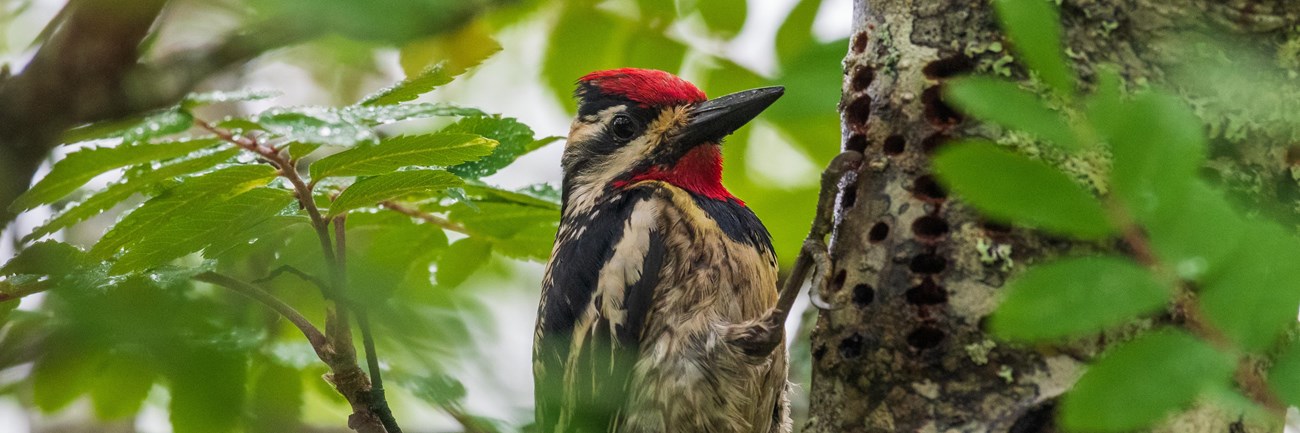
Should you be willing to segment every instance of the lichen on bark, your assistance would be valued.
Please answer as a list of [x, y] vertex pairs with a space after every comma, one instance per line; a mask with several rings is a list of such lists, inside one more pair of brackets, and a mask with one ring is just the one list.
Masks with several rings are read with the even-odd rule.
[[[855, 0], [853, 35], [845, 62], [841, 105], [844, 149], [861, 151], [867, 156], [855, 187], [842, 193], [830, 245], [832, 265], [826, 294], [836, 309], [821, 312], [812, 338], [813, 372], [808, 432], [1053, 432], [1056, 399], [1071, 386], [1108, 339], [1123, 339], [1151, 325], [1149, 320], [1078, 344], [1040, 348], [1001, 343], [985, 332], [982, 325], [997, 304], [1002, 284], [1025, 268], [1062, 255], [1114, 250], [1111, 243], [1080, 243], [985, 221], [942, 189], [929, 172], [929, 155], [954, 137], [982, 136], [1055, 164], [1100, 195], [1105, 192], [1104, 175], [1108, 162], [1104, 151], [1068, 157], [1025, 136], [972, 122], [942, 102], [944, 80], [972, 72], [1008, 76], [1033, 89], [1040, 86], [1017, 62], [986, 0]], [[1280, 0], [1062, 0], [1060, 4], [1067, 53], [1085, 91], [1091, 89], [1099, 67], [1115, 67], [1131, 91], [1152, 85], [1183, 90], [1174, 69], [1187, 59], [1169, 45], [1190, 32], [1235, 34], [1285, 43], [1296, 38], [1300, 3]], [[1269, 123], [1260, 122], [1249, 143], [1219, 143], [1250, 150], [1246, 158], [1217, 158], [1209, 165], [1268, 179], [1269, 187], [1249, 190], [1250, 202], [1276, 201], [1297, 188], [1289, 167], [1276, 157], [1289, 145], [1263, 133]], [[1199, 404], [1151, 431], [1210, 432], [1279, 431], [1210, 404]], [[1217, 117], [1205, 109], [1201, 117], [1211, 126]], [[1194, 104], [1198, 95], [1188, 90], [1179, 92]]]

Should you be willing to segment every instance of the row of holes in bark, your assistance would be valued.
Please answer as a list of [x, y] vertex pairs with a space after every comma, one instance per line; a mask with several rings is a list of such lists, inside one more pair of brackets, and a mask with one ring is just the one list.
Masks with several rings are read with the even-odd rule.
[[[919, 307], [945, 304], [948, 300], [948, 294], [945, 288], [938, 283], [937, 276], [946, 269], [947, 259], [932, 247], [930, 251], [916, 255], [909, 261], [909, 271], [921, 277], [920, 283], [905, 292], [906, 302]], [[940, 207], [947, 197], [946, 191], [929, 175], [923, 175], [913, 179], [912, 191], [914, 198], [936, 205], [933, 211], [913, 221], [911, 229], [917, 240], [928, 243], [937, 242], [949, 233], [951, 227], [939, 214]], [[922, 140], [922, 152], [930, 154], [947, 140], [947, 131], [964, 121], [963, 116], [943, 100], [943, 83], [925, 89], [920, 96], [925, 120], [938, 129]], [[967, 56], [958, 55], [930, 62], [921, 70], [927, 78], [941, 81], [970, 71], [974, 64]], [[936, 347], [945, 337], [945, 332], [931, 323], [923, 323], [911, 331], [906, 338], [907, 344], [918, 351]]]
[[[920, 144], [922, 152], [927, 155], [931, 155], [944, 144], [951, 140], [951, 136], [943, 131], [937, 131], [923, 138]], [[880, 149], [883, 154], [892, 156], [902, 154], [907, 148], [906, 138], [900, 135], [889, 135], [884, 141]], [[845, 149], [855, 151], [866, 154], [867, 150], [870, 146], [870, 142], [864, 133], [852, 133], [846, 142]]]
[[[908, 303], [921, 306], [947, 303], [948, 295], [945, 289], [935, 281], [935, 275], [946, 269], [947, 261], [942, 255], [932, 252], [915, 255], [909, 263], [910, 272], [925, 275], [920, 283], [906, 291], [905, 296]], [[942, 101], [942, 86], [932, 86], [922, 93], [923, 111], [928, 122], [941, 129], [922, 140], [922, 150], [929, 155], [949, 138], [943, 131], [963, 121], [962, 116]], [[866, 124], [870, 116], [871, 97], [862, 93], [846, 107], [846, 119], [860, 130], [850, 136], [846, 144], [846, 149], [865, 153], [869, 144], [865, 134]], [[917, 218], [910, 229], [919, 240], [933, 242], [945, 236], [950, 230], [949, 224], [935, 213]], [[934, 61], [922, 70], [930, 79], [942, 79], [962, 73], [969, 69], [970, 59], [962, 56]], [[929, 174], [913, 179], [912, 192], [917, 199], [933, 203], [940, 203], [947, 199], [947, 193]], [[941, 330], [929, 324], [916, 327], [906, 338], [908, 345], [918, 350], [928, 349], [938, 345], [946, 334]], [[863, 337], [856, 333], [840, 341], [839, 350], [842, 357], [850, 359], [861, 355]], [[858, 67], [850, 81], [850, 88], [856, 92], [864, 92], [874, 79], [874, 70], [867, 67]], [[869, 284], [861, 283], [853, 287], [852, 302], [861, 309], [874, 301], [875, 291]], [[889, 135], [882, 144], [882, 152], [887, 155], [899, 155], [906, 150], [906, 139], [900, 135]], [[877, 243], [887, 239], [890, 229], [886, 222], [877, 222], [868, 230], [868, 242]], [[832, 280], [832, 291], [836, 292], [842, 288], [847, 277], [846, 270], [840, 270]], [[856, 203], [856, 189], [842, 194], [841, 205], [845, 210]], [[859, 34], [855, 42], [855, 51], [861, 52], [865, 44], [865, 35]]]

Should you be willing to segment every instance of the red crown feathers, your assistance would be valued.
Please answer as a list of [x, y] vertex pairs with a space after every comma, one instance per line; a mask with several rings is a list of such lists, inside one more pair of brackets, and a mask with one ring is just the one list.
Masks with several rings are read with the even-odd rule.
[[701, 102], [707, 99], [706, 95], [694, 85], [687, 81], [670, 73], [658, 70], [631, 68], [616, 69], [592, 72], [580, 78], [579, 82], [592, 85], [604, 94], [621, 96], [646, 106], [676, 105]]

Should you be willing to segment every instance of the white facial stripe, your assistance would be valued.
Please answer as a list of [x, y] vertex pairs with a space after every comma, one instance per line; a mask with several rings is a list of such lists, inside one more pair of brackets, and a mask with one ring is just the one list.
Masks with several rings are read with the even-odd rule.
[[[593, 207], [603, 193], [605, 186], [650, 157], [652, 153], [671, 132], [688, 121], [688, 106], [677, 106], [662, 110], [659, 116], [648, 124], [644, 134], [632, 141], [616, 149], [613, 154], [601, 156], [589, 167], [583, 173], [575, 174], [575, 189], [571, 191], [568, 206], [572, 211], [582, 212]], [[575, 121], [571, 129], [568, 145], [572, 146], [596, 139], [615, 115], [626, 112], [627, 106], [620, 105], [603, 110], [593, 115], [583, 116]], [[587, 122], [588, 117], [598, 120], [595, 122]]]

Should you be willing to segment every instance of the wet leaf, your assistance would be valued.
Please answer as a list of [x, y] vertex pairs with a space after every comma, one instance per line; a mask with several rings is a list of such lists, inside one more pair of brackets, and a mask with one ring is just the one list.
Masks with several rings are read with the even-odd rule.
[[103, 258], [111, 257], [122, 248], [145, 237], [157, 227], [191, 212], [206, 208], [214, 201], [237, 195], [270, 182], [277, 174], [275, 169], [266, 165], [239, 165], [221, 169], [210, 173], [186, 179], [165, 193], [151, 199], [121, 219], [96, 244], [91, 250], [91, 254]]
[[447, 64], [438, 64], [424, 69], [419, 74], [409, 77], [405, 80], [393, 86], [381, 90], [363, 99], [358, 105], [368, 106], [383, 105], [392, 105], [416, 99], [421, 95], [452, 81], [456, 74], [448, 70]]
[[357, 208], [374, 206], [383, 201], [414, 195], [427, 196], [449, 188], [460, 186], [463, 182], [457, 176], [442, 170], [412, 170], [391, 173], [359, 180], [345, 190], [331, 205], [327, 217], [331, 218]]
[[153, 169], [128, 174], [120, 181], [109, 186], [105, 189], [88, 197], [65, 210], [42, 225], [35, 228], [23, 240], [31, 241], [100, 214], [137, 193], [142, 193], [176, 177], [182, 176], [209, 169], [229, 160], [239, 153], [240, 149], [228, 149], [201, 156], [182, 160]]
[[179, 157], [201, 149], [214, 146], [221, 142], [214, 139], [204, 139], [153, 144], [129, 143], [114, 147], [98, 147], [79, 150], [71, 153], [53, 166], [49, 173], [22, 195], [15, 199], [10, 209], [17, 212], [27, 210], [43, 204], [47, 204], [64, 197], [95, 177], [111, 170], [128, 166]]
[[190, 253], [198, 251], [210, 244], [219, 242], [276, 214], [294, 200], [288, 191], [275, 188], [256, 188], [226, 200], [209, 202], [206, 206], [187, 212], [183, 218], [174, 218], [160, 222], [136, 240], [125, 245], [126, 251], [111, 268], [111, 273], [118, 274], [142, 270], [161, 265]]
[[492, 244], [477, 238], [470, 237], [459, 240], [451, 244], [438, 262], [436, 275], [439, 286], [454, 288], [460, 285], [474, 272], [485, 264], [489, 258], [492, 247]]
[[532, 129], [515, 119], [492, 116], [490, 117], [466, 117], [444, 128], [441, 133], [458, 133], [473, 134], [497, 141], [497, 145], [491, 154], [482, 158], [451, 167], [449, 171], [463, 178], [476, 179], [491, 175], [513, 162], [519, 157], [545, 144], [535, 141]]
[[310, 166], [312, 179], [317, 180], [333, 176], [367, 176], [389, 173], [408, 166], [449, 166], [463, 163], [491, 154], [497, 142], [472, 134], [447, 133], [401, 136], [385, 139], [376, 145], [357, 147], [323, 158]]

